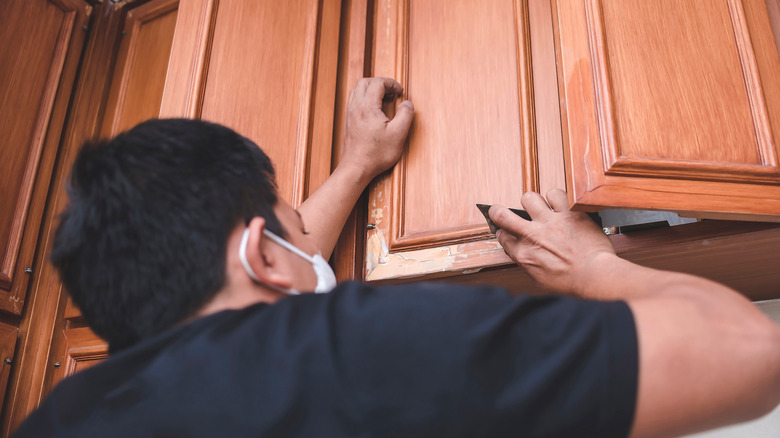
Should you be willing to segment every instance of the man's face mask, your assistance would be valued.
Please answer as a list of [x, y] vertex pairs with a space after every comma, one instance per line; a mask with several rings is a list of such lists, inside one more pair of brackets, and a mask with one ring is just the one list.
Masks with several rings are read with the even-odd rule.
[[[328, 263], [319, 252], [313, 256], [307, 254], [298, 248], [266, 229], [263, 230], [264, 235], [293, 253], [303, 258], [311, 263], [317, 278], [317, 284], [314, 291], [316, 293], [325, 293], [329, 292], [335, 287], [337, 283], [335, 275]], [[249, 264], [246, 257], [246, 251], [249, 235], [248, 227], [244, 232], [239, 251], [239, 257], [248, 275], [256, 281], [261, 282]], [[297, 295], [301, 293], [294, 289], [286, 289], [275, 287], [272, 288], [289, 295]]]

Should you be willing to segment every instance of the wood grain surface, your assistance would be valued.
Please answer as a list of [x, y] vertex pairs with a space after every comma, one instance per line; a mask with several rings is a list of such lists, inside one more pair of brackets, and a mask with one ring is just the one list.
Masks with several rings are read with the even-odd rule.
[[126, 19], [114, 74], [102, 132], [102, 137], [111, 137], [145, 120], [159, 116], [177, 17], [178, 0], [154, 0], [128, 12]]
[[391, 176], [382, 180], [372, 188], [368, 217], [386, 236], [391, 250], [427, 247], [472, 239], [486, 235], [487, 228], [474, 205], [479, 202], [517, 204], [524, 190], [538, 190], [536, 143], [534, 131], [528, 14], [527, 1], [496, 0], [478, 3], [465, 1], [381, 1], [377, 3], [374, 25], [373, 75], [396, 77], [405, 86], [407, 96], [415, 105], [415, 120], [409, 136], [407, 150]]
[[569, 201], [577, 208], [620, 207], [684, 211], [700, 217], [780, 221], [780, 172], [777, 141], [780, 131], [780, 63], [765, 2], [736, 0], [691, 2], [657, 1], [580, 0], [576, 1], [554, 1], [554, 16]]
[[31, 268], [36, 245], [36, 239], [52, 169], [84, 38], [84, 33], [81, 29], [91, 11], [89, 5], [81, 0], [14, 0], [4, 4], [4, 11], [0, 18], [0, 95], [0, 110], [5, 116], [0, 121], [0, 161], [2, 168], [0, 175], [0, 271], [0, 309], [16, 314], [21, 313], [29, 275], [24, 269]]

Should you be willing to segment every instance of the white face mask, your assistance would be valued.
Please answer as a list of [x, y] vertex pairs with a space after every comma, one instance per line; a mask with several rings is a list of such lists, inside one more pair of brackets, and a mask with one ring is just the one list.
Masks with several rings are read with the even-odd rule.
[[[317, 278], [317, 285], [314, 291], [316, 293], [325, 293], [329, 292], [337, 285], [337, 281], [334, 272], [326, 261], [319, 252], [313, 256], [307, 254], [298, 248], [266, 229], [263, 230], [264, 235], [293, 253], [303, 258], [311, 263]], [[244, 232], [239, 251], [239, 257], [248, 275], [256, 281], [260, 281], [249, 264], [246, 255], [246, 250], [248, 243], [249, 231], [248, 227]], [[301, 293], [294, 289], [285, 289], [271, 286], [273, 289], [278, 290], [289, 295], [297, 295]]]

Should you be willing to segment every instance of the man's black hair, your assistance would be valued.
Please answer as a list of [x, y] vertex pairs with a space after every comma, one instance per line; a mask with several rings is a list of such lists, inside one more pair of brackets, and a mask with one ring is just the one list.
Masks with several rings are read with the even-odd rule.
[[256, 144], [226, 127], [197, 120], [169, 119], [147, 121], [111, 140], [88, 143], [80, 150], [73, 166], [68, 191], [70, 203], [61, 216], [50, 259], [57, 268], [64, 284], [92, 329], [108, 341], [112, 352], [128, 347], [143, 339], [167, 329], [191, 316], [211, 299], [224, 284], [226, 267], [226, 247], [229, 234], [236, 226], [258, 216], [266, 218], [268, 229], [280, 235], [285, 234], [273, 210], [277, 197], [274, 169], [268, 157]]

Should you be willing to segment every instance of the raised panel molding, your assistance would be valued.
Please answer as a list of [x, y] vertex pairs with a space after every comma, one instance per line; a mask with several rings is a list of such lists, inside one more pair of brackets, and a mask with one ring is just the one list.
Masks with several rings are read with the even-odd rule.
[[[0, 204], [3, 210], [0, 219], [0, 251], [0, 290], [10, 293], [8, 297], [0, 300], [0, 308], [19, 315], [24, 299], [26, 281], [22, 278], [31, 266], [42, 206], [34, 207], [39, 191], [45, 192], [57, 145], [57, 136], [61, 127], [65, 100], [69, 94], [77, 53], [72, 61], [68, 61], [69, 51], [83, 42], [82, 25], [92, 8], [82, 0], [37, 0], [9, 2], [0, 19], [1, 35], [4, 46], [0, 54], [5, 64], [2, 68], [0, 95], [0, 107], [8, 116], [0, 126], [0, 136], [4, 139], [1, 153], [5, 174], [0, 179]], [[29, 21], [38, 20], [38, 26], [29, 26]], [[36, 184], [43, 184], [38, 190]]]
[[[474, 204], [478, 202], [500, 202], [516, 204], [524, 191], [540, 189], [533, 106], [533, 89], [527, 0], [502, 0], [478, 3], [404, 0], [380, 0], [375, 7], [372, 75], [394, 77], [405, 86], [405, 95], [415, 104], [416, 114], [405, 153], [391, 173], [381, 176], [370, 188], [369, 219], [375, 230], [369, 232], [367, 278], [372, 279], [380, 272], [392, 268], [392, 253], [399, 257], [413, 256], [419, 250], [438, 252], [447, 247], [490, 238], [489, 231]], [[487, 242], [491, 252], [496, 245]]]
[[179, 0], [157, 0], [142, 5], [127, 13], [120, 49], [102, 131], [103, 137], [112, 137], [142, 121], [159, 116], [162, 97], [171, 49], [172, 40]]
[[777, 165], [777, 155], [758, 70], [741, 0], [726, 0], [733, 28], [727, 30], [733, 32], [735, 43], [745, 84], [745, 94], [749, 104], [758, 156], [758, 165], [721, 163], [631, 157], [621, 152], [621, 137], [613, 104], [614, 96], [610, 71], [603, 11], [603, 0], [588, 0], [586, 4], [589, 44], [593, 66], [594, 79], [596, 83], [595, 94], [602, 152], [604, 157], [604, 170], [607, 175], [619, 175], [726, 181], [780, 183], [780, 169]]
[[56, 351], [53, 356], [55, 362], [59, 363], [52, 375], [52, 382], [50, 390], [63, 379], [98, 363], [108, 357], [108, 345], [106, 341], [99, 337], [87, 327], [63, 330], [55, 341]]
[[160, 112], [161, 117], [175, 117], [198, 118], [200, 114], [205, 84], [218, 4], [218, 0], [182, 0], [178, 10], [176, 26], [171, 51], [172, 55], [169, 64]]
[[341, 0], [255, 1], [191, 0], [180, 4], [160, 116], [199, 118], [223, 124], [256, 142], [270, 157], [276, 168], [280, 196], [296, 208], [330, 173], [332, 125], [335, 91], [331, 82], [318, 87], [318, 81], [331, 79], [334, 83], [338, 56], [338, 30]]
[[719, 0], [692, 2], [621, 0], [552, 0], [568, 195], [574, 209], [625, 208], [669, 210], [696, 217], [780, 222], [780, 173], [777, 138], [780, 133], [780, 61], [765, 1]]
[[[11, 210], [13, 214], [9, 229], [0, 231], [6, 231], [6, 242], [0, 267], [0, 288], [9, 289], [12, 283], [28, 210], [31, 200], [34, 183], [44, 143], [45, 136], [53, 105], [69, 42], [74, 29], [77, 7], [82, 5], [73, 2], [60, 0], [48, 0], [62, 12], [59, 28], [47, 36], [54, 38], [51, 62], [42, 88], [42, 97], [36, 113], [33, 118], [32, 130], [28, 135], [21, 133], [26, 137], [18, 147], [25, 147], [28, 151], [23, 167], [20, 186], [16, 192], [16, 201]], [[22, 138], [5, 137], [5, 141], [18, 141]], [[18, 112], [21, 108], [6, 108], [10, 112]], [[23, 37], [17, 37], [20, 43], [27, 42]], [[11, 196], [15, 193], [7, 193], [2, 197]], [[9, 13], [8, 18], [18, 19]], [[16, 76], [16, 80], [23, 80], [21, 76]], [[14, 86], [13, 82], [8, 86]]]

